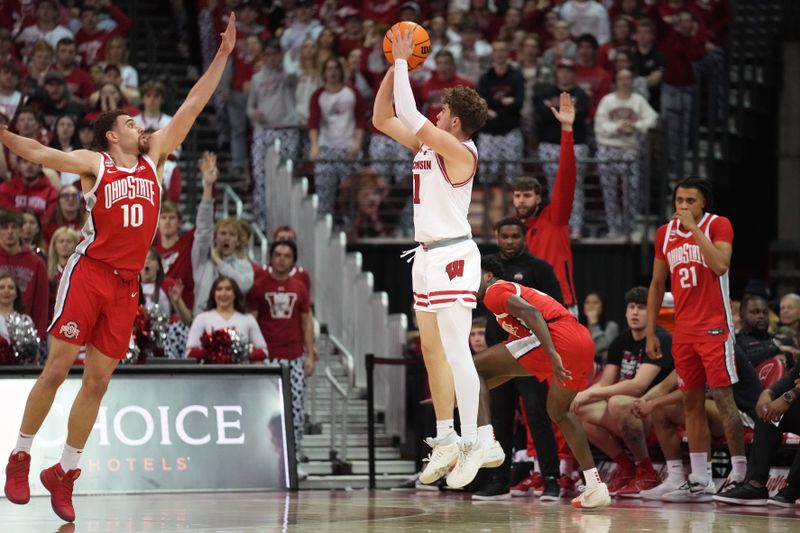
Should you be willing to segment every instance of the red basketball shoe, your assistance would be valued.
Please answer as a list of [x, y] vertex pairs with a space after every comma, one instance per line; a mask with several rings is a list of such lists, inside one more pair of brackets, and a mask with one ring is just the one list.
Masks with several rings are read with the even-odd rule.
[[59, 463], [56, 464], [42, 471], [40, 477], [42, 484], [51, 494], [51, 504], [54, 511], [59, 517], [68, 522], [73, 522], [75, 519], [75, 513], [72, 501], [72, 497], [74, 481], [80, 476], [81, 470], [76, 468], [65, 473]]
[[6, 470], [5, 495], [11, 503], [23, 505], [29, 502], [30, 496], [29, 480], [28, 480], [31, 461], [31, 457], [29, 453], [22, 451], [10, 455]]

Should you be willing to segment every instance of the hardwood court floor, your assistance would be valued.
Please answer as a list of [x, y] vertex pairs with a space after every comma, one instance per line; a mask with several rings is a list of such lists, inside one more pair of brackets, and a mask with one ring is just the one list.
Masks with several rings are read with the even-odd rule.
[[800, 505], [790, 509], [733, 507], [714, 504], [686, 506], [616, 500], [611, 508], [591, 512], [572, 509], [564, 499], [561, 503], [543, 504], [534, 499], [516, 498], [510, 501], [474, 503], [462, 495], [431, 493], [401, 493], [385, 491], [306, 491], [295, 493], [198, 493], [134, 495], [76, 496], [74, 501], [78, 518], [75, 524], [63, 524], [51, 511], [49, 498], [36, 497], [27, 506], [16, 506], [0, 498], [0, 533], [29, 533], [73, 532], [84, 533], [195, 532], [213, 533], [302, 531], [355, 533], [360, 532], [539, 532], [594, 533], [631, 533], [635, 532], [680, 533], [728, 532], [733, 533], [797, 533], [800, 529]]

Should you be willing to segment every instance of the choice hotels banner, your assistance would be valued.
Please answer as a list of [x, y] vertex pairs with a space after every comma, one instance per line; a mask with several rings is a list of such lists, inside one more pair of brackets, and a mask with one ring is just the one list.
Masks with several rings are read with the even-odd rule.
[[[75, 493], [95, 493], [192, 490], [280, 489], [296, 487], [293, 434], [286, 425], [291, 423], [291, 407], [286, 411], [288, 393], [279, 370], [252, 367], [226, 368], [217, 373], [210, 367], [120, 367], [112, 379], [79, 466], [83, 472], [75, 487]], [[81, 383], [79, 373], [71, 374], [59, 390], [50, 413], [34, 440], [30, 481], [32, 494], [46, 494], [39, 481], [38, 472], [58, 461], [65, 441], [68, 415]], [[0, 452], [8, 454], [15, 444], [27, 396], [37, 375], [32, 374], [0, 375]]]

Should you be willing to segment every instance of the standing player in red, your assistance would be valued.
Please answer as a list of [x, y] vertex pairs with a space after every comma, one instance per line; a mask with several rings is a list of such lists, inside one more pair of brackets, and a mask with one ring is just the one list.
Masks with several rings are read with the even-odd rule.
[[48, 414], [58, 388], [65, 379], [82, 345], [87, 345], [82, 384], [69, 415], [66, 443], [60, 462], [42, 471], [40, 477], [43, 485], [51, 494], [51, 503], [55, 513], [65, 521], [74, 522], [75, 513], [72, 503], [73, 484], [82, 472], [77, 467], [84, 446], [90, 434], [112, 373], [126, 353], [138, 304], [138, 277], [154, 237], [159, 219], [160, 191], [164, 164], [168, 155], [183, 141], [217, 86], [235, 42], [235, 18], [232, 14], [217, 54], [207, 71], [197, 82], [169, 124], [146, 139], [131, 117], [120, 111], [105, 112], [94, 124], [95, 141], [104, 151], [79, 150], [66, 153], [46, 147], [35, 141], [15, 135], [0, 126], [0, 143], [19, 156], [62, 172], [78, 173], [90, 216], [83, 230], [84, 239], [66, 265], [59, 288], [53, 322], [50, 326], [50, 350], [44, 369], [29, 394], [17, 442], [6, 468], [5, 494], [12, 503], [26, 504], [30, 496], [28, 480], [32, 440]]
[[587, 438], [580, 422], [570, 411], [570, 406], [577, 393], [588, 388], [594, 365], [594, 344], [590, 333], [566, 308], [547, 295], [534, 289], [500, 279], [504, 269], [496, 258], [484, 258], [481, 263], [482, 275], [478, 296], [500, 325], [510, 335], [506, 341], [476, 355], [474, 361], [481, 380], [481, 392], [478, 425], [488, 423], [490, 415], [490, 400], [489, 389], [501, 385], [511, 378], [532, 375], [541, 381], [548, 380], [547, 410], [550, 417], [560, 429], [581, 467], [586, 483], [586, 490], [572, 501], [572, 506], [578, 508], [592, 508], [609, 506], [610, 498], [606, 484], [602, 482], [594, 462]]
[[[705, 407], [705, 385], [709, 387], [722, 419], [726, 438], [731, 447], [744, 450], [742, 422], [734, 400], [731, 386], [738, 381], [734, 358], [733, 326], [728, 285], [728, 273], [732, 252], [733, 231], [729, 219], [706, 212], [712, 202], [712, 191], [707, 181], [699, 178], [688, 178], [678, 183], [673, 194], [675, 212], [671, 221], [657, 229], [655, 240], [655, 258], [647, 305], [646, 351], [653, 360], [661, 357], [661, 347], [656, 332], [656, 319], [663, 300], [666, 278], [670, 273], [671, 289], [675, 299], [675, 326], [672, 349], [679, 386], [682, 390], [690, 454], [691, 472], [686, 482], [677, 490], [664, 494], [661, 500], [675, 502], [710, 502], [716, 489], [708, 467], [708, 451], [710, 447], [710, 435]], [[742, 455], [731, 457], [735, 472], [746, 468], [746, 458]]]

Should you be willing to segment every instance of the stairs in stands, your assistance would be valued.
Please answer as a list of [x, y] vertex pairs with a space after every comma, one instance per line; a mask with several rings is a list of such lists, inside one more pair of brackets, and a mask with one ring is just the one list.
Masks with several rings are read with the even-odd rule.
[[[163, 83], [166, 89], [164, 112], [174, 114], [202, 72], [200, 65], [193, 65], [180, 48], [173, 14], [168, 2], [161, 0], [121, 0], [120, 5], [133, 18], [133, 27], [127, 40], [130, 53], [130, 63], [138, 69], [140, 85], [149, 80], [157, 80]], [[197, 169], [197, 161], [205, 150], [217, 152], [220, 171], [218, 189], [225, 185], [230, 185], [245, 204], [245, 218], [250, 218], [250, 181], [242, 172], [234, 173], [229, 170], [230, 157], [228, 149], [218, 150], [217, 137], [219, 129], [218, 118], [213, 105], [210, 101], [197, 120], [183, 145], [183, 152], [178, 163], [183, 177], [183, 188], [181, 202], [187, 220], [193, 220], [196, 204], [199, 200], [202, 190]]]
[[[366, 396], [359, 391], [354, 392], [348, 403], [346, 465], [341, 464], [341, 455], [331, 451], [331, 400], [333, 389], [321, 363], [308, 381], [306, 400], [307, 419], [312, 412], [312, 398], [311, 390], [315, 388], [316, 401], [313, 407], [313, 424], [306, 423], [306, 432], [303, 442], [303, 451], [309, 462], [298, 464], [309, 476], [298, 484], [301, 489], [362, 489], [368, 487], [368, 438], [367, 425], [368, 421]], [[387, 434], [379, 412], [376, 417], [376, 488], [386, 489], [399, 485], [415, 473], [415, 461], [402, 459], [397, 436]], [[337, 397], [336, 424], [337, 431], [334, 446], [338, 451], [341, 441], [341, 399]], [[341, 382], [346, 380], [346, 370], [343, 365], [331, 363], [330, 367], [334, 378]]]

